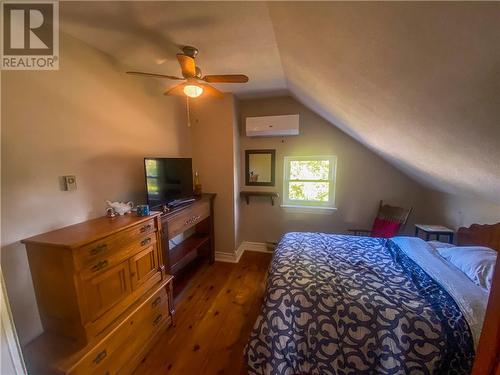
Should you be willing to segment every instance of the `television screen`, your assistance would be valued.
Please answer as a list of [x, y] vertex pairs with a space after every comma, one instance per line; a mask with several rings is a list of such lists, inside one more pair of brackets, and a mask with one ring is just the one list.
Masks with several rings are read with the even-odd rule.
[[145, 172], [148, 204], [153, 208], [166, 204], [174, 200], [190, 197], [193, 195], [192, 159], [188, 158], [145, 158]]

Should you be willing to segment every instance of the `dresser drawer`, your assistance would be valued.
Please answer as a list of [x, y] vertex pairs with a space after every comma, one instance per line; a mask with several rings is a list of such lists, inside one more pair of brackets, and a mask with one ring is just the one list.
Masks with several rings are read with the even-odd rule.
[[120, 324], [113, 332], [97, 345], [73, 367], [69, 374], [74, 375], [107, 374], [115, 374], [122, 368], [128, 364], [128, 360], [138, 353], [142, 351], [145, 345], [151, 337], [155, 335], [167, 322], [171, 323], [171, 317], [169, 311], [169, 307], [168, 294], [165, 289], [169, 286], [164, 286], [147, 300], [133, 313]]
[[159, 305], [155, 314], [149, 316], [143, 321], [138, 329], [138, 333], [131, 342], [125, 344], [118, 353], [115, 358], [116, 362], [122, 365], [118, 373], [119, 375], [131, 374], [136, 366], [147, 352], [151, 346], [152, 341], [158, 338], [164, 328], [168, 327], [171, 323], [172, 319], [168, 311], [168, 304], [164, 303]]
[[102, 239], [76, 249], [75, 254], [75, 258], [77, 269], [80, 269], [92, 263], [97, 259], [109, 256], [129, 247], [133, 243], [139, 243], [145, 238], [155, 236], [155, 232], [157, 231], [155, 219], [152, 219], [146, 222]]
[[149, 309], [152, 311], [157, 311], [162, 305], [167, 304], [168, 307], [169, 300], [168, 293], [166, 288], [162, 288], [159, 292], [155, 294], [152, 298], [148, 300], [147, 304], [149, 305]]
[[157, 237], [155, 232], [146, 235], [140, 236], [128, 242], [124, 247], [118, 248], [98, 256], [86, 260], [84, 264], [80, 264], [80, 271], [82, 278], [86, 279], [94, 276], [106, 270], [128, 258], [140, 252], [149, 247], [154, 246], [157, 242]]
[[168, 219], [168, 236], [170, 239], [190, 228], [199, 222], [210, 216], [210, 206], [209, 202], [203, 201], [199, 201], [177, 214]]

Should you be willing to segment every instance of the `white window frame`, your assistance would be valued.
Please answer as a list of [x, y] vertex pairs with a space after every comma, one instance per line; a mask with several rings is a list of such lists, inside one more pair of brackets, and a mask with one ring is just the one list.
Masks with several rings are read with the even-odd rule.
[[[282, 207], [296, 208], [308, 208], [335, 209], [336, 174], [337, 168], [337, 157], [334, 155], [330, 155], [326, 156], [284, 156], [283, 199]], [[301, 200], [294, 200], [290, 199], [288, 194], [289, 190], [289, 184], [294, 181], [329, 182], [330, 185], [328, 201], [324, 202]], [[292, 161], [316, 161], [319, 160], [330, 160], [330, 165], [329, 176], [328, 180], [290, 180], [290, 165]]]

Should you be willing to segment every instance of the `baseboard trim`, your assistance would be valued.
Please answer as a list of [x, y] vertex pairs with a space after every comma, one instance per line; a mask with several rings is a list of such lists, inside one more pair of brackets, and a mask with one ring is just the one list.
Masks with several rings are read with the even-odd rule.
[[258, 242], [243, 241], [241, 245], [240, 244], [240, 248], [243, 248], [243, 251], [264, 252], [262, 253], [271, 253], [274, 251], [269, 250], [267, 245], [266, 243]]
[[222, 262], [237, 263], [235, 254], [226, 253], [220, 252], [215, 252], [215, 261], [220, 262]]
[[234, 253], [215, 252], [215, 261], [221, 262], [238, 263], [244, 251], [260, 252], [265, 253], [273, 253], [268, 248], [266, 243], [257, 242], [243, 241]]
[[243, 253], [244, 250], [240, 245], [237, 250], [233, 253], [219, 252], [215, 252], [215, 260], [221, 262], [238, 263]]

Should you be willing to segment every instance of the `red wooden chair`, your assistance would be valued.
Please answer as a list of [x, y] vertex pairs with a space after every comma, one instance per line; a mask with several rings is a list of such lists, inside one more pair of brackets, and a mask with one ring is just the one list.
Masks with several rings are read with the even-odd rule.
[[348, 229], [348, 231], [358, 236], [363, 235], [375, 237], [379, 237], [388, 238], [396, 236], [406, 223], [412, 211], [412, 208], [408, 209], [384, 204], [381, 199], [379, 206], [379, 209], [371, 230], [363, 229]]

